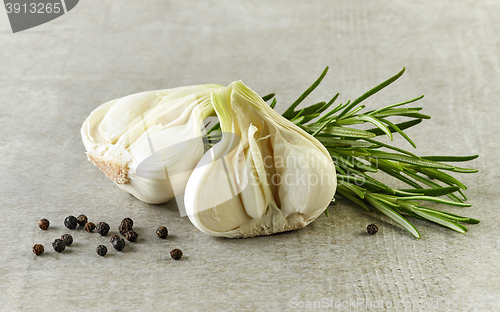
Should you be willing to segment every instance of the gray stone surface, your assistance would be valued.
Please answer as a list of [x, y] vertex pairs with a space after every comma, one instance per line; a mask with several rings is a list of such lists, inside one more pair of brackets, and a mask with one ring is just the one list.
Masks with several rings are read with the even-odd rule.
[[[294, 302], [319, 300], [348, 301], [381, 301], [395, 303], [437, 302], [439, 311], [446, 311], [447, 299], [459, 304], [458, 311], [498, 311], [500, 307], [498, 204], [496, 183], [499, 178], [499, 100], [500, 4], [496, 1], [277, 1], [270, 3], [262, 1], [106, 1], [84, 0], [65, 16], [27, 31], [12, 34], [5, 12], [0, 12], [0, 214], [0, 311], [137, 310], [234, 310], [293, 310]], [[174, 204], [147, 205], [118, 189], [86, 160], [79, 132], [82, 122], [95, 107], [108, 100], [139, 91], [202, 83], [227, 83], [240, 79], [261, 94], [277, 92], [280, 111], [315, 79], [327, 64], [331, 72], [309, 101], [322, 100], [340, 90], [342, 101], [355, 97], [406, 66], [407, 71], [401, 80], [366, 103], [374, 107], [426, 94], [420, 105], [434, 118], [408, 131], [418, 145], [419, 154], [481, 154], [480, 158], [468, 164], [480, 170], [478, 174], [459, 176], [468, 186], [470, 208], [448, 208], [483, 220], [465, 235], [415, 220], [423, 236], [419, 241], [377, 214], [368, 214], [342, 200], [330, 209], [331, 217], [321, 217], [305, 229], [279, 235], [240, 240], [212, 238], [198, 231], [187, 218], [181, 218]], [[80, 230], [65, 230], [62, 223], [66, 215], [84, 213], [94, 222], [108, 221], [114, 233], [121, 218], [128, 216], [135, 219], [139, 240], [120, 253], [111, 250], [105, 258], [97, 257], [94, 247], [109, 240]], [[49, 243], [67, 231], [74, 236], [75, 243], [62, 254], [55, 254]], [[155, 237], [154, 228], [162, 223], [170, 229], [171, 236], [163, 242]], [[46, 254], [36, 258], [30, 249], [35, 242], [45, 244]], [[168, 252], [175, 247], [185, 251], [182, 261], [170, 260]], [[53, 223], [48, 232], [38, 229], [36, 220], [45, 217]], [[374, 222], [380, 226], [377, 236], [367, 237], [365, 225]], [[399, 136], [398, 145], [409, 147]]]

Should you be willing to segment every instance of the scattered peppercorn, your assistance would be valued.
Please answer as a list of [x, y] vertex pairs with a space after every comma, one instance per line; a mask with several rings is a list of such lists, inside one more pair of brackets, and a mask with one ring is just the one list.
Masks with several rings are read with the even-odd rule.
[[118, 235], [113, 235], [110, 240], [110, 241], [112, 244], [114, 240], [116, 240], [120, 239], [120, 236]]
[[66, 246], [70, 246], [73, 242], [73, 239], [71, 235], [69, 234], [65, 234], [61, 236], [61, 240], [63, 241]]
[[125, 235], [126, 233], [127, 232], [133, 229], [131, 224], [129, 223], [122, 223], [120, 224], [118, 229], [120, 234]]
[[368, 234], [373, 235], [374, 235], [378, 232], [378, 228], [375, 224], [371, 224], [367, 226], [367, 230]]
[[41, 219], [38, 223], [39, 227], [43, 230], [47, 230], [50, 224], [50, 223], [47, 219], [43, 218], [45, 219]]
[[138, 236], [138, 235], [135, 231], [131, 230], [127, 232], [126, 232], [125, 236], [127, 240], [131, 242], [135, 242], [137, 240]]
[[35, 244], [33, 247], [33, 254], [34, 252], [36, 256], [38, 256], [44, 253], [44, 246], [41, 244]]
[[64, 221], [64, 225], [69, 229], [75, 229], [77, 225], [77, 219], [73, 216], [68, 216]]
[[84, 227], [87, 222], [88, 222], [88, 218], [84, 214], [80, 214], [77, 218], [77, 222], [80, 226]]
[[110, 229], [110, 226], [105, 222], [99, 222], [96, 227], [96, 231], [102, 236], [103, 236], [107, 235]]
[[132, 219], [127, 217], [128, 218], [124, 218], [121, 222], [122, 224], [124, 223], [126, 223], [131, 224], [129, 225], [133, 227], [134, 223]]
[[97, 254], [100, 256], [105, 256], [107, 253], [107, 247], [103, 245], [99, 245], [96, 250]]
[[95, 227], [96, 227], [94, 223], [90, 222], [89, 222], [87, 223], [86, 223], [84, 227], [85, 231], [89, 232], [90, 233], [94, 231]]
[[113, 246], [117, 251], [121, 251], [123, 250], [125, 246], [125, 242], [122, 238], [118, 237], [117, 239], [112, 240], [112, 242], [111, 242]]
[[55, 251], [59, 253], [65, 250], [65, 243], [60, 239], [55, 239], [52, 245]]
[[159, 238], [164, 239], [168, 236], [168, 231], [166, 227], [162, 226], [161, 226], [156, 229], [156, 233]]
[[179, 260], [183, 255], [182, 251], [179, 249], [175, 249], [170, 252], [171, 257], [175, 260]]

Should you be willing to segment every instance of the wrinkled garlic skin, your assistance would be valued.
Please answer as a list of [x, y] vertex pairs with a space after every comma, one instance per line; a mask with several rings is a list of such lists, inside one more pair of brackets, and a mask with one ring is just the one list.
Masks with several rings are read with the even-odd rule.
[[293, 230], [304, 227], [318, 217], [332, 201], [336, 188], [336, 173], [332, 159], [323, 145], [313, 137], [274, 111], [253, 91], [240, 82], [234, 82], [229, 87], [216, 91], [212, 95], [212, 103], [221, 123], [223, 133], [222, 140], [206, 153], [189, 178], [184, 197], [186, 212], [193, 224], [202, 231], [213, 236], [234, 237], [251, 237]]
[[130, 193], [142, 201], [153, 204], [165, 203], [184, 191], [189, 176], [204, 153], [202, 137], [202, 124], [204, 119], [214, 112], [210, 100], [211, 92], [222, 87], [215, 85], [203, 85], [138, 93], [107, 102], [93, 111], [85, 121], [81, 129], [82, 138], [89, 160], [122, 189]]

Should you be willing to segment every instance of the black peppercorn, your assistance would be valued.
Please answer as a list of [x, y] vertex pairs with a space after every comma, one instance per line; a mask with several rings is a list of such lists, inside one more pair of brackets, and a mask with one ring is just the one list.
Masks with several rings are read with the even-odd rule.
[[89, 232], [89, 233], [93, 232], [95, 228], [95, 224], [91, 222], [87, 222], [89, 223], [86, 223], [84, 227], [85, 231]]
[[123, 223], [127, 223], [130, 224], [130, 225], [132, 228], [134, 223], [132, 219], [127, 217], [128, 218], [124, 218], [121, 222], [123, 225]]
[[50, 223], [47, 219], [43, 218], [45, 219], [41, 219], [38, 223], [39, 227], [43, 230], [47, 230], [50, 224]]
[[55, 251], [59, 253], [65, 250], [65, 243], [60, 239], [55, 239], [52, 245]]
[[38, 256], [44, 253], [44, 246], [41, 244], [35, 244], [33, 247], [33, 254], [34, 252], [36, 256]]
[[103, 245], [99, 245], [96, 250], [97, 254], [101, 256], [105, 256], [107, 253], [107, 247]]
[[166, 227], [162, 226], [161, 226], [156, 229], [156, 233], [159, 238], [165, 239], [168, 235], [168, 231]]
[[368, 234], [373, 235], [377, 233], [378, 229], [378, 228], [375, 224], [371, 224], [367, 226], [367, 230]]
[[66, 246], [70, 246], [73, 242], [73, 239], [71, 235], [69, 234], [65, 234], [61, 236], [61, 240], [63, 241]]
[[114, 240], [116, 240], [120, 239], [120, 236], [118, 235], [114, 235], [110, 238], [110, 242], [113, 243]]
[[96, 231], [102, 236], [103, 236], [107, 235], [110, 229], [109, 225], [105, 222], [99, 222], [96, 227]]
[[125, 246], [125, 242], [122, 238], [118, 237], [117, 239], [112, 240], [112, 242], [111, 242], [113, 246], [117, 251], [121, 251], [123, 250]]
[[135, 242], [137, 240], [138, 236], [138, 235], [135, 231], [131, 230], [127, 232], [126, 232], [125, 236], [127, 240], [131, 242]]
[[77, 225], [77, 219], [73, 216], [68, 216], [64, 221], [64, 225], [69, 229], [75, 229]]
[[118, 229], [120, 234], [125, 235], [126, 233], [127, 232], [133, 229], [131, 224], [126, 222], [127, 223], [122, 223], [120, 224]]
[[179, 260], [183, 255], [182, 251], [179, 249], [175, 249], [170, 252], [171, 257], [175, 260]]
[[84, 227], [87, 222], [88, 222], [88, 218], [84, 214], [80, 214], [77, 218], [77, 222], [80, 226]]

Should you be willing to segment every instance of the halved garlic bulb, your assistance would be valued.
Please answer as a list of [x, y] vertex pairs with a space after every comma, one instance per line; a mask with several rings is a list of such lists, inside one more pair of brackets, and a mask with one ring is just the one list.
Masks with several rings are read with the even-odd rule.
[[277, 113], [266, 104], [260, 96], [240, 82], [234, 82], [230, 86], [212, 92], [211, 100], [221, 124], [222, 140], [207, 152], [189, 178], [184, 197], [186, 213], [197, 228], [210, 235], [229, 237], [250, 237], [288, 231], [304, 227], [318, 217], [330, 203], [336, 190], [336, 175], [333, 161], [325, 147], [313, 137]]
[[100, 106], [91, 113], [82, 126], [81, 133], [89, 160], [122, 189], [130, 193], [142, 201], [154, 204], [163, 203], [183, 192], [190, 174], [203, 155], [204, 149], [201, 131], [203, 120], [213, 112], [210, 98], [212, 91], [222, 88], [217, 85], [203, 85], [144, 92], [131, 95], [108, 102]]

